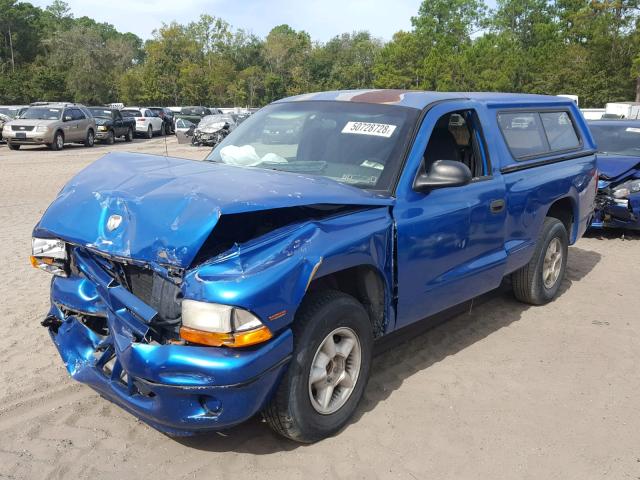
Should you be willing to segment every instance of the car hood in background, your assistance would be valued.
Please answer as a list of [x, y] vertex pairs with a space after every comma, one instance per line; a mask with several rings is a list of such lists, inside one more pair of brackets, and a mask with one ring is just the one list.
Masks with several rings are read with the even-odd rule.
[[222, 215], [261, 211], [289, 207], [318, 205], [375, 206], [393, 205], [393, 199], [323, 178], [254, 168], [246, 168], [160, 156], [125, 153], [112, 153], [103, 157], [80, 172], [66, 185], [45, 213], [34, 231], [34, 236], [56, 237], [115, 256], [185, 268], [190, 265]]
[[601, 177], [610, 180], [614, 179], [635, 168], [640, 168], [640, 157], [599, 154], [597, 156], [597, 167]]
[[13, 126], [49, 126], [53, 124], [61, 122], [61, 120], [49, 120], [27, 119], [14, 119], [16, 120], [11, 120], [10, 125]]

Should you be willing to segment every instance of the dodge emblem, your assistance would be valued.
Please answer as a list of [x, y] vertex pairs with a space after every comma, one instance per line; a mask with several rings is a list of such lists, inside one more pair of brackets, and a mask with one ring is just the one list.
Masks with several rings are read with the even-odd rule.
[[109, 231], [112, 231], [119, 227], [122, 221], [122, 216], [116, 214], [110, 216], [107, 221], [106, 226]]

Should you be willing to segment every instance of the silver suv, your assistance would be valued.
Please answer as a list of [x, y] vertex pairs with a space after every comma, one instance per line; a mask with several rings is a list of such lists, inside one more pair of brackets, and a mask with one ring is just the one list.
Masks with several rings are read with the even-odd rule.
[[93, 147], [95, 139], [96, 126], [94, 118], [88, 109], [83, 105], [71, 103], [47, 103], [41, 102], [30, 106], [19, 118], [5, 124], [1, 135], [7, 142], [10, 149], [17, 150], [23, 145], [47, 145], [53, 150], [61, 150], [65, 143], [82, 143], [87, 147]]

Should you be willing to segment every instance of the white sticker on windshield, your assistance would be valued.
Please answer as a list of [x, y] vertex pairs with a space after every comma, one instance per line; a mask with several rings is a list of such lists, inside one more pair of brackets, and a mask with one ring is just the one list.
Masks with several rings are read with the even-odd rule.
[[640, 128], [627, 127], [626, 130], [628, 132], [640, 133]]
[[388, 138], [392, 135], [397, 126], [393, 125], [376, 123], [360, 122], [349, 121], [342, 130], [342, 133], [357, 134], [375, 136]]

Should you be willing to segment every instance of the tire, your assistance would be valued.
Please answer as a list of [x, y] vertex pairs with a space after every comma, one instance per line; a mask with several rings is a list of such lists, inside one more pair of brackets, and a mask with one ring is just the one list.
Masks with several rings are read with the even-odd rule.
[[64, 136], [62, 132], [58, 131], [54, 134], [53, 141], [50, 146], [51, 150], [56, 151], [62, 150], [64, 147]]
[[[346, 425], [356, 408], [364, 392], [370, 372], [373, 342], [372, 326], [364, 307], [353, 297], [337, 291], [324, 291], [306, 298], [298, 310], [293, 326], [294, 348], [292, 359], [280, 384], [263, 413], [266, 420], [277, 433], [298, 442], [311, 443], [333, 435]], [[322, 368], [317, 366], [320, 358], [328, 358], [323, 349], [330, 337], [335, 352], [339, 352], [343, 341], [345, 348], [352, 346], [346, 359], [338, 354]], [[314, 371], [325, 377], [310, 384], [313, 362], [317, 365]], [[322, 395], [330, 381], [336, 383], [326, 396]], [[324, 397], [330, 400], [325, 409], [321, 404]], [[355, 383], [343, 383], [339, 379], [347, 380], [355, 378]], [[359, 348], [360, 362], [356, 361]], [[340, 371], [351, 374], [348, 378]], [[334, 410], [330, 410], [333, 402]], [[331, 369], [332, 365], [338, 369]]]
[[90, 148], [94, 146], [95, 142], [95, 135], [93, 129], [88, 129], [87, 134], [84, 142], [84, 146], [88, 148]]
[[153, 129], [151, 125], [149, 125], [147, 131], [146, 138], [148, 139], [152, 139], [153, 137]]
[[[534, 253], [529, 263], [511, 275], [512, 283], [515, 297], [520, 301], [534, 305], [542, 305], [551, 301], [557, 294], [565, 275], [568, 250], [568, 233], [563, 223], [558, 219], [551, 217], [546, 217], [543, 224], [542, 230], [539, 236]], [[556, 249], [561, 254], [559, 258], [552, 253]], [[557, 265], [557, 269], [552, 267]], [[550, 261], [553, 256], [554, 260]]]
[[108, 132], [108, 136], [105, 142], [108, 145], [113, 145], [115, 142], [115, 134], [113, 130], [109, 130]]
[[134, 133], [132, 128], [127, 129], [127, 133], [124, 138], [125, 138], [125, 142], [131, 142], [133, 141]]
[[20, 149], [21, 145], [17, 144], [13, 144], [9, 142], [7, 142], [7, 144], [10, 150], [12, 150], [16, 151]]

